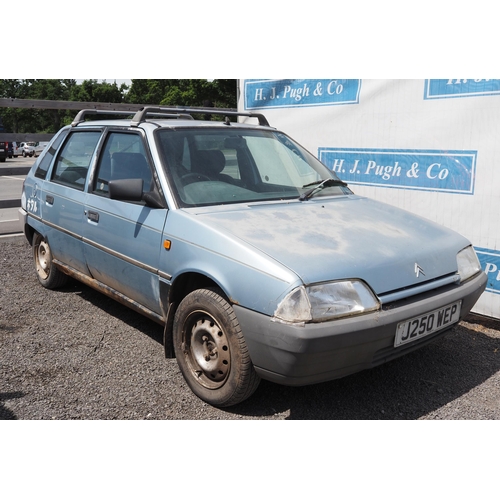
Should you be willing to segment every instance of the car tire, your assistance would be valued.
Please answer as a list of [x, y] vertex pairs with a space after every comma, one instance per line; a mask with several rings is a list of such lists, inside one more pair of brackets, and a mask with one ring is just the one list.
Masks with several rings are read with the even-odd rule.
[[58, 269], [53, 263], [51, 250], [47, 240], [38, 233], [35, 233], [32, 247], [36, 273], [39, 281], [43, 287], [50, 289], [55, 289], [63, 286], [67, 282], [68, 276]]
[[232, 307], [219, 289], [198, 289], [187, 295], [181, 302], [175, 314], [173, 329], [174, 350], [179, 367], [189, 387], [199, 398], [216, 407], [228, 407], [239, 403], [250, 397], [258, 387], [260, 380], [252, 364], [239, 323]]

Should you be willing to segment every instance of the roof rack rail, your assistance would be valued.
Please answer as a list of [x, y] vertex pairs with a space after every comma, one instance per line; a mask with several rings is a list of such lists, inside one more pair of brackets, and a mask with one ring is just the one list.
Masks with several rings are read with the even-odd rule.
[[85, 122], [85, 116], [91, 114], [96, 114], [119, 115], [132, 115], [136, 113], [135, 109], [131, 111], [119, 110], [108, 110], [88, 109], [84, 109], [79, 111], [71, 124], [72, 127], [74, 127], [81, 123]]
[[146, 119], [148, 114], [173, 116], [172, 115], [177, 113], [179, 118], [186, 118], [188, 115], [190, 119], [193, 119], [191, 114], [212, 114], [226, 116], [241, 116], [253, 118], [257, 118], [260, 126], [270, 126], [265, 116], [259, 113], [241, 112], [220, 108], [213, 108], [209, 107], [205, 108], [179, 108], [159, 107], [147, 106], [136, 113], [131, 123], [132, 126], [137, 126]]
[[[84, 122], [87, 115], [97, 114], [116, 115], [124, 115], [129, 116], [137, 114], [137, 110], [133, 110], [129, 111], [125, 110], [112, 110], [84, 109], [79, 112], [71, 124], [71, 126], [75, 127], [79, 124]], [[168, 114], [164, 113], [156, 113], [152, 112], [151, 114], [160, 114], [164, 117], [174, 118], [179, 119], [193, 119], [191, 115], [187, 114], [171, 113]], [[138, 125], [132, 120], [132, 126]]]
[[146, 106], [135, 113], [133, 118], [131, 122], [131, 127], [137, 127], [141, 122], [145, 121], [146, 115], [161, 116], [165, 118], [171, 118], [193, 120], [195, 119], [188, 113], [184, 113], [182, 109], [171, 108], [167, 108], [155, 106]]

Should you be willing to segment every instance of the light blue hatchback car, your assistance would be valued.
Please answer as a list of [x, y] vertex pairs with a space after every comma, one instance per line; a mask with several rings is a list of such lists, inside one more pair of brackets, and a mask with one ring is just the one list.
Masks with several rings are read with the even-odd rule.
[[[459, 234], [407, 212], [354, 194], [341, 179], [285, 134], [269, 126], [264, 115], [213, 109], [186, 109], [149, 107], [122, 119], [85, 120], [96, 110], [82, 110], [71, 125], [60, 130], [38, 159], [24, 182], [21, 213], [26, 237], [33, 247], [34, 264], [40, 283], [47, 288], [61, 287], [70, 275], [163, 325], [166, 357], [176, 357], [183, 375], [196, 396], [215, 406], [230, 406], [247, 399], [256, 389], [261, 378], [285, 385], [306, 385], [342, 377], [399, 357], [435, 339], [467, 315], [485, 288], [486, 280], [470, 242]], [[221, 121], [194, 120], [200, 114], [221, 115]]]

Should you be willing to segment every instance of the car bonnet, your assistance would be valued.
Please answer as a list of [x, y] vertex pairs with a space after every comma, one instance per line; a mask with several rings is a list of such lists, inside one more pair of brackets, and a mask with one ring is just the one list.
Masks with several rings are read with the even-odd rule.
[[453, 231], [403, 210], [372, 200], [356, 196], [344, 196], [338, 198], [316, 199], [305, 202], [254, 204], [231, 206], [197, 210], [197, 216], [203, 218], [203, 223], [212, 226], [218, 231], [230, 233], [293, 271], [307, 284], [343, 279], [361, 279], [368, 283], [378, 295], [429, 281], [457, 271], [456, 253], [469, 244], [468, 240]]

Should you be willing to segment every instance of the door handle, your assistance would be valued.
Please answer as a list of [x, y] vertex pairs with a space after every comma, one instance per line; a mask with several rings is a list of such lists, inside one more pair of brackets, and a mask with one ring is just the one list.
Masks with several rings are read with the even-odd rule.
[[99, 214], [96, 212], [92, 211], [88, 211], [88, 215], [87, 213], [88, 219], [89, 221], [97, 223], [99, 222]]
[[54, 197], [50, 195], [46, 195], [46, 203], [50, 205], [53, 205], [54, 201]]

